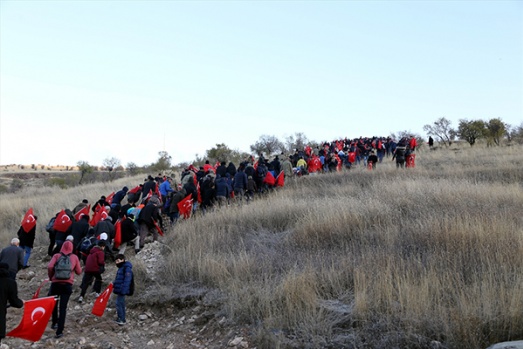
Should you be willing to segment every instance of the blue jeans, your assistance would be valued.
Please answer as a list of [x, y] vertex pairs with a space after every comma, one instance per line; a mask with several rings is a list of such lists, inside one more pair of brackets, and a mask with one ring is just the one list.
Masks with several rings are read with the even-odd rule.
[[126, 310], [125, 299], [125, 295], [117, 295], [116, 302], [116, 307], [118, 319], [124, 322], [126, 322]]
[[30, 257], [32, 250], [32, 248], [27, 246], [20, 246], [25, 252], [24, 256], [23, 265], [23, 266], [27, 266], [28, 265], [28, 261]]

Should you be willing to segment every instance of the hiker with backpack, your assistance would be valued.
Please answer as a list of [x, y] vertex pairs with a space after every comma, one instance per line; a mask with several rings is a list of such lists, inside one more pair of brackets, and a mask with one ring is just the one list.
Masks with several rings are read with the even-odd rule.
[[52, 324], [51, 328], [56, 330], [55, 338], [62, 338], [65, 322], [68, 302], [73, 290], [74, 274], [79, 275], [83, 272], [78, 257], [73, 252], [73, 242], [66, 240], [62, 245], [60, 252], [53, 256], [47, 267], [48, 271], [48, 276], [51, 283], [48, 296], [59, 296], [59, 302], [56, 302], [52, 316]]

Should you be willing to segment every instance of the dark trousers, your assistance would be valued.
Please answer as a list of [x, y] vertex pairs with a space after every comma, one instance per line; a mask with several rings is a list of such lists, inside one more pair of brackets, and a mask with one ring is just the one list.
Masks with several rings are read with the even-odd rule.
[[49, 256], [53, 256], [53, 248], [54, 250], [55, 243], [56, 231], [55, 233], [54, 231], [49, 233], [49, 241], [48, 254]]
[[81, 286], [81, 296], [84, 297], [89, 286], [94, 278], [94, 283], [93, 288], [94, 292], [99, 293], [101, 293], [101, 288], [102, 280], [101, 273], [91, 273], [85, 272], [83, 276], [82, 282], [80, 288]]
[[52, 324], [57, 324], [58, 326], [56, 332], [57, 335], [63, 333], [65, 322], [68, 302], [70, 297], [72, 293], [72, 285], [68, 283], [63, 283], [53, 282], [50, 287], [49, 296], [59, 296], [59, 301], [55, 305], [52, 315]]

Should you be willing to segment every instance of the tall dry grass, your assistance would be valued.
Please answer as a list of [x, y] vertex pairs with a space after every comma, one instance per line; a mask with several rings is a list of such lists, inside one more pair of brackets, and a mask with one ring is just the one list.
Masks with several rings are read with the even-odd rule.
[[[217, 210], [179, 223], [166, 233], [165, 266], [162, 270], [161, 285], [154, 285], [158, 294], [168, 295], [175, 287], [203, 287], [220, 291], [224, 311], [231, 320], [251, 324], [256, 330], [259, 348], [301, 347], [306, 348], [433, 348], [436, 340], [448, 348], [484, 348], [497, 341], [523, 339], [523, 278], [522, 274], [523, 236], [523, 147], [455, 148], [417, 153], [417, 168], [399, 171], [388, 158], [372, 173], [360, 167], [347, 172], [303, 177], [287, 181], [286, 187], [246, 205]], [[109, 183], [91, 184], [67, 190], [45, 188], [0, 196], [1, 238], [5, 246], [17, 230], [23, 213], [30, 205], [42, 219], [39, 224], [41, 243], [46, 243], [47, 234], [43, 230], [44, 223], [63, 207], [72, 208], [85, 197], [91, 202], [125, 185], [137, 185], [143, 177], [135, 177]]]
[[299, 337], [302, 347], [392, 348], [429, 348], [435, 340], [450, 348], [483, 348], [494, 342], [523, 338], [523, 278], [522, 274], [523, 236], [522, 222], [523, 202], [523, 156], [521, 147], [505, 148], [452, 149], [419, 153], [416, 169], [398, 170], [389, 160], [372, 173], [359, 167], [348, 172], [299, 178], [268, 197], [232, 210], [217, 210], [198, 219], [179, 223], [167, 239], [172, 251], [164, 279], [169, 283], [198, 282], [209, 287], [220, 289], [226, 296], [225, 308], [231, 317], [263, 328], [259, 342], [267, 347], [285, 346], [286, 339]]

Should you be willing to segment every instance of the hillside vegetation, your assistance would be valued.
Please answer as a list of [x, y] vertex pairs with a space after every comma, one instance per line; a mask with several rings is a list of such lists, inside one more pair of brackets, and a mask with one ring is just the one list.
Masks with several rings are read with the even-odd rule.
[[[203, 289], [212, 296], [219, 312], [239, 323], [249, 324], [258, 348], [483, 348], [500, 341], [523, 339], [523, 223], [523, 147], [514, 147], [442, 149], [417, 153], [416, 168], [400, 170], [388, 158], [373, 172], [360, 167], [344, 172], [289, 179], [283, 188], [240, 208], [236, 205], [182, 221], [168, 230], [165, 237], [165, 262], [159, 283], [144, 291], [154, 295], [154, 301], [142, 301], [155, 308], [170, 302], [174, 292], [182, 287]], [[17, 231], [21, 218], [29, 206], [40, 217], [37, 244], [47, 244], [44, 224], [63, 207], [72, 208], [85, 197], [91, 202], [125, 185], [136, 185], [142, 180], [143, 176], [67, 189], [51, 188], [33, 188], [0, 196], [1, 241], [4, 246]]]

